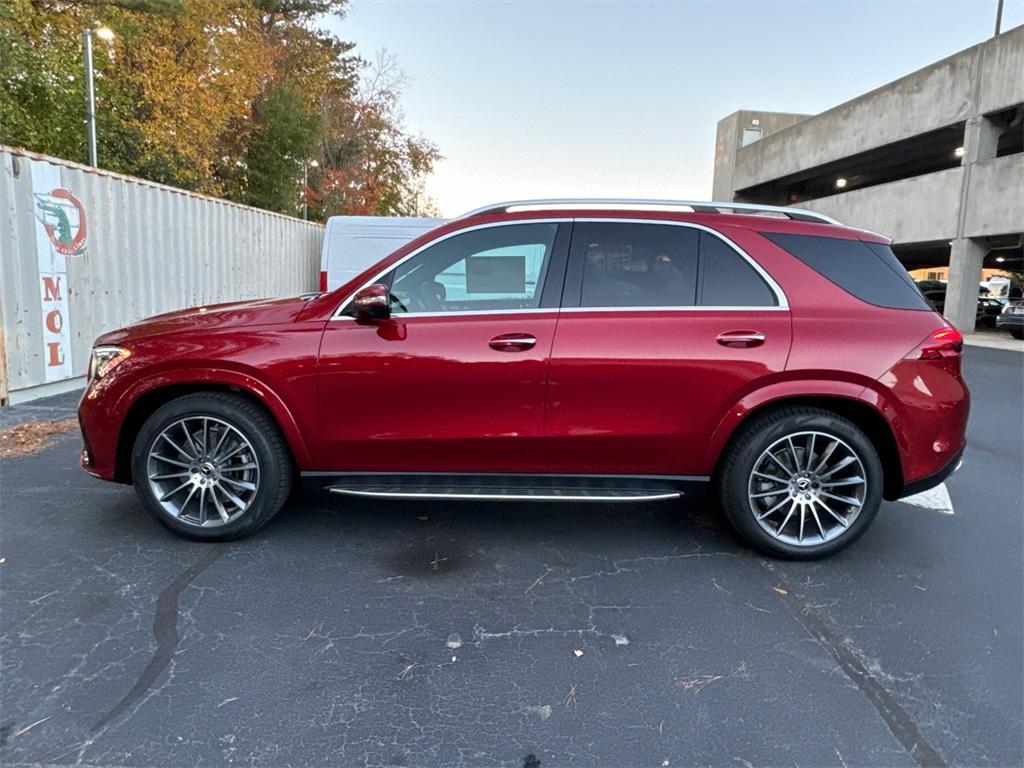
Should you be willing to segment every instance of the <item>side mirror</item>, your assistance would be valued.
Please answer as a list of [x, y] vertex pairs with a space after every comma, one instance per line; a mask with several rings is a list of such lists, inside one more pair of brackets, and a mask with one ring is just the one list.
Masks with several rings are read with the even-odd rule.
[[353, 302], [356, 322], [370, 324], [388, 319], [391, 315], [390, 308], [390, 292], [388, 286], [378, 283], [366, 287], [357, 292], [354, 297]]

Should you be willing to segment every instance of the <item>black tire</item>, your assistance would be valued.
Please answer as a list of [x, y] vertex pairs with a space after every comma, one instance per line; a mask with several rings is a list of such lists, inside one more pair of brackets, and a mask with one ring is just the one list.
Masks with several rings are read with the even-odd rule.
[[[723, 512], [743, 540], [761, 552], [779, 558], [797, 560], [815, 559], [836, 553], [855, 542], [866, 530], [874, 519], [882, 501], [883, 471], [877, 451], [866, 435], [849, 420], [823, 409], [808, 407], [786, 407], [758, 416], [742, 427], [721, 458], [715, 480], [718, 499]], [[757, 520], [753, 501], [748, 495], [755, 465], [769, 447], [789, 435], [809, 432], [819, 433], [840, 439], [856, 454], [864, 471], [865, 479], [862, 506], [847, 528], [836, 528], [835, 538], [817, 543], [792, 544], [781, 540], [768, 533]], [[783, 498], [787, 491], [774, 498]]]
[[1019, 340], [1024, 340], [1024, 330], [1016, 329], [1010, 331], [1010, 333], [1013, 338]]
[[[200, 541], [223, 541], [235, 539], [251, 534], [271, 519], [283, 505], [291, 489], [293, 472], [289, 450], [273, 418], [262, 408], [243, 397], [226, 393], [206, 392], [182, 396], [163, 405], [150, 415], [137, 434], [132, 450], [131, 463], [133, 481], [138, 497], [148, 512], [169, 529], [182, 536]], [[162, 506], [148, 480], [149, 452], [164, 430], [183, 418], [208, 417], [229, 425], [242, 434], [252, 447], [260, 469], [259, 482], [249, 504], [237, 517], [216, 527], [203, 527], [176, 517]]]

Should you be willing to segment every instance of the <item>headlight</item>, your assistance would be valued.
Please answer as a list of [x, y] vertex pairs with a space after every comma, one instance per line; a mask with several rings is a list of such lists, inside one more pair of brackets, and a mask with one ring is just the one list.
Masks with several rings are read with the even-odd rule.
[[131, 353], [128, 349], [115, 346], [100, 346], [93, 349], [90, 360], [88, 374], [89, 380], [100, 380], [114, 368], [129, 357]]

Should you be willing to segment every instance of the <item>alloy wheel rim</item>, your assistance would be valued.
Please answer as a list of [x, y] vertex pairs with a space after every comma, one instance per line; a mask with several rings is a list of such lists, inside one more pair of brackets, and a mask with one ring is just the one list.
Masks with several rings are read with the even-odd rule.
[[206, 416], [194, 416], [177, 420], [163, 429], [152, 442], [147, 457], [147, 479], [154, 498], [165, 512], [178, 521], [194, 527], [215, 528], [229, 524], [249, 510], [258, 492], [260, 483], [260, 464], [254, 448], [246, 436], [234, 426], [222, 420]]
[[799, 547], [811, 547], [834, 540], [846, 532], [863, 509], [867, 491], [867, 478], [861, 459], [849, 444], [832, 434], [814, 431], [803, 431], [789, 434], [777, 440], [764, 450], [754, 464], [748, 483], [748, 503], [759, 526], [776, 540]]

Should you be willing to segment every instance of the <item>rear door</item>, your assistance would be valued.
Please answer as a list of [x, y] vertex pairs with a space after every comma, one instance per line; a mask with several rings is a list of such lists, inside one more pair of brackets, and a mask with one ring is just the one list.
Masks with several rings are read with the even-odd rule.
[[791, 341], [790, 317], [783, 292], [746, 254], [720, 235], [704, 227], [673, 222], [599, 219], [576, 220], [563, 305], [551, 356], [545, 429], [552, 473], [696, 475], [705, 445], [715, 425], [739, 398], [784, 369]]

